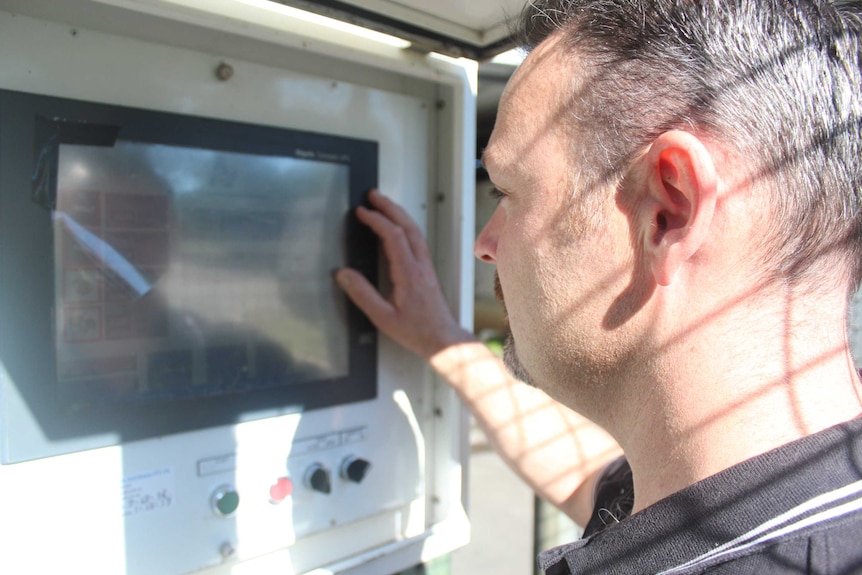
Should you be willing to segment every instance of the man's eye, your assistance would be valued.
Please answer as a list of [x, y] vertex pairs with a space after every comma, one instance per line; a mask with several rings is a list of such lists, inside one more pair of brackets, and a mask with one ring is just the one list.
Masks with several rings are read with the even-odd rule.
[[505, 197], [504, 193], [495, 187], [488, 190], [489, 197], [498, 202]]

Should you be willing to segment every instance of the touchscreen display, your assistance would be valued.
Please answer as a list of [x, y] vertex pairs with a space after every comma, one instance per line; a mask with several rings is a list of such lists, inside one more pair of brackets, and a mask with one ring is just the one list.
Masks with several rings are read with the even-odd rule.
[[59, 396], [69, 404], [116, 403], [211, 395], [342, 377], [348, 375], [347, 301], [332, 280], [332, 271], [345, 264], [344, 222], [349, 206], [349, 165], [287, 156], [270, 156], [118, 140], [113, 146], [59, 145], [56, 208], [54, 212], [55, 328]]

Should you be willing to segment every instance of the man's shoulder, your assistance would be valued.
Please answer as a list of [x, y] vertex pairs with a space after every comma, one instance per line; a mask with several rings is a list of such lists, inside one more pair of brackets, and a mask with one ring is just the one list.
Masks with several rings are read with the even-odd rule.
[[784, 575], [806, 573], [836, 575], [855, 575], [862, 574], [862, 513], [855, 513], [842, 520], [830, 523], [825, 527], [802, 537], [793, 537], [778, 541], [773, 545], [752, 550], [751, 554], [738, 556], [726, 562], [718, 564], [702, 572], [712, 575], [738, 575], [744, 573], [763, 575]]
[[[862, 574], [862, 419], [855, 419], [744, 462], [686, 488], [621, 521], [604, 521], [588, 538], [541, 554], [540, 565], [550, 573], [581, 573], [619, 575], [667, 573], [674, 575], [694, 575], [702, 573], [775, 573]], [[609, 467], [597, 489], [597, 512], [609, 508], [631, 480], [630, 471], [621, 461], [619, 466]]]

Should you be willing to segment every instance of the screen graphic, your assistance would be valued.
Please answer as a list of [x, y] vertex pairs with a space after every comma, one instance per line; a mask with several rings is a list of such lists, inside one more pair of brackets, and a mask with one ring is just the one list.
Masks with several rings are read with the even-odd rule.
[[345, 298], [332, 281], [332, 271], [345, 264], [342, 224], [348, 209], [349, 170], [346, 165], [286, 157], [257, 155], [118, 141], [113, 147], [60, 145], [56, 209], [54, 215], [58, 391], [69, 400], [129, 401], [145, 398], [192, 396], [347, 376], [348, 370], [348, 339]]

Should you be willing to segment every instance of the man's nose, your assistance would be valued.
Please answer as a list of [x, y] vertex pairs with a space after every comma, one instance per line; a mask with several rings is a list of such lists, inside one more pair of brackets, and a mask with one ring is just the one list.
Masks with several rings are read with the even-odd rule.
[[496, 234], [493, 229], [495, 217], [493, 217], [485, 226], [477, 238], [474, 247], [474, 256], [487, 263], [495, 264], [496, 252]]

